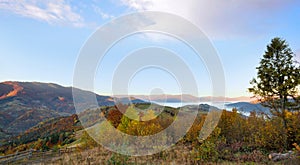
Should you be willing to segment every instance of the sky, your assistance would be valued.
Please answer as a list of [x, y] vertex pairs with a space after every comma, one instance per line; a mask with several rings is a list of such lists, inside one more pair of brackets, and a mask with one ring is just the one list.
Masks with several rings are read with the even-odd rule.
[[[82, 47], [93, 33], [101, 26], [121, 16], [140, 11], [160, 11], [175, 14], [186, 19], [199, 27], [210, 40], [218, 54], [223, 65], [226, 82], [226, 96], [230, 97], [245, 96], [252, 96], [247, 91], [251, 79], [256, 76], [256, 68], [267, 46], [273, 37], [280, 37], [286, 40], [297, 57], [295, 59], [300, 61], [300, 1], [296, 0], [230, 0], [226, 1], [214, 0], [102, 0], [81, 1], [60, 0], [0, 0], [0, 81], [33, 81], [57, 83], [66, 86], [71, 86], [73, 82], [73, 74], [77, 59]], [[111, 85], [115, 70], [124, 57], [135, 50], [149, 46], [154, 46], [171, 50], [180, 56], [190, 67], [194, 75], [199, 88], [199, 96], [208, 96], [212, 94], [212, 87], [209, 74], [204, 63], [183, 43], [169, 36], [158, 34], [147, 33], [130, 36], [114, 45], [99, 64], [95, 79], [95, 93], [110, 95], [112, 89]], [[179, 94], [181, 91], [175, 76], [165, 71], [155, 68], [147, 68], [134, 74], [128, 86], [129, 94], [148, 94], [155, 89], [162, 89], [164, 93], [173, 94]], [[125, 24], [121, 28], [127, 28]]]

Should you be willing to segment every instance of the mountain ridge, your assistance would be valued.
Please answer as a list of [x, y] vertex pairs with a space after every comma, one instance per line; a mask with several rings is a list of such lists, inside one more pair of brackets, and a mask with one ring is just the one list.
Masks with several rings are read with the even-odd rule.
[[[92, 92], [70, 87], [65, 87], [57, 84], [51, 83], [29, 82], [8, 81], [0, 83], [0, 125], [1, 133], [2, 137], [7, 137], [2, 134], [15, 135], [25, 131], [30, 128], [43, 121], [47, 119], [54, 118], [61, 116], [69, 116], [76, 113], [74, 106], [73, 99], [72, 90], [74, 90], [80, 94], [79, 100], [81, 104], [90, 104], [87, 102], [85, 102], [86, 96], [91, 95], [91, 94], [95, 95], [99, 106], [110, 106], [115, 104], [114, 99], [109, 96], [104, 96], [98, 95]], [[135, 102], [145, 102], [138, 99], [130, 100], [130, 101]], [[121, 102], [126, 100], [124, 98]]]
[[[135, 95], [128, 97], [130, 98], [117, 96], [117, 97], [99, 95], [92, 92], [70, 87], [66, 87], [53, 83], [29, 82], [7, 81], [0, 83], [0, 131], [1, 129], [0, 139], [6, 137], [9, 135], [16, 135], [25, 131], [39, 123], [46, 120], [63, 116], [70, 116], [76, 113], [73, 101], [73, 90], [77, 91], [81, 94], [79, 98], [82, 104], [89, 104], [86, 100], [86, 96], [92, 94], [96, 96], [99, 106], [110, 106], [115, 105], [116, 102], [121, 102], [126, 104], [130, 103], [143, 103], [151, 101], [154, 99], [157, 101], [164, 101], [165, 95], [156, 95], [158, 97], [150, 96], [154, 98], [149, 99], [149, 96], [144, 95]], [[183, 95], [183, 100], [180, 95], [167, 95], [167, 101], [172, 101], [174, 102], [179, 101], [192, 102], [200, 99], [201, 101], [206, 102], [211, 101], [212, 97], [205, 97], [199, 98], [189, 95]], [[233, 100], [244, 99], [244, 97], [240, 97], [237, 99], [231, 98], [227, 98], [227, 100]], [[223, 97], [216, 97], [215, 100], [223, 100]]]
[[[217, 96], [215, 97], [211, 96], [207, 96], [199, 97], [187, 94], [177, 95], [171, 95], [167, 94], [165, 95], [161, 94], [163, 95], [149, 95], [151, 96], [143, 95], [129, 95], [130, 98], [131, 97], [137, 98], [145, 101], [164, 102], [212, 102], [210, 101], [220, 102], [224, 101], [225, 102], [242, 102], [240, 101], [246, 102], [250, 102], [254, 100], [250, 98], [252, 97], [243, 96], [235, 97], [227, 97]], [[112, 97], [122, 98], [127, 97], [129, 97], [127, 95], [116, 95]]]

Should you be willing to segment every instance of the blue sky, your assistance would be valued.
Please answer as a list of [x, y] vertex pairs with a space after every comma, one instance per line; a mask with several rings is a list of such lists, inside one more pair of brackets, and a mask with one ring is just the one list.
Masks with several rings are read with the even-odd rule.
[[[183, 17], [192, 22], [204, 31], [215, 47], [223, 64], [226, 80], [226, 95], [232, 97], [250, 95], [247, 91], [250, 81], [256, 74], [255, 68], [258, 64], [266, 46], [273, 37], [282, 37], [288, 41], [292, 49], [298, 56], [300, 62], [300, 2], [296, 0], [248, 0], [240, 1], [236, 0], [226, 1], [213, 0], [209, 1], [199, 0], [96, 0], [89, 1], [49, 0], [42, 1], [34, 0], [0, 0], [0, 81], [31, 81], [52, 82], [67, 86], [72, 86], [73, 71], [80, 49], [92, 33], [100, 26], [119, 16], [138, 11], [148, 10], [169, 12]], [[97, 93], [104, 94], [111, 94], [110, 83], [114, 68], [123, 57], [133, 50], [149, 45], [167, 48], [176, 52], [186, 61], [197, 76], [197, 82], [202, 96], [211, 95], [211, 87], [208, 74], [202, 61], [189, 57], [193, 52], [177, 41], [169, 42], [160, 39], [169, 37], [153, 35], [156, 39], [148, 39], [137, 35], [120, 42], [107, 55], [100, 65], [98, 72], [95, 77], [95, 88]], [[159, 87], [165, 89], [164, 93], [176, 94], [180, 92], [173, 77], [157, 69], [152, 69], [137, 73], [129, 87], [130, 92], [134, 94], [149, 94], [153, 88]]]

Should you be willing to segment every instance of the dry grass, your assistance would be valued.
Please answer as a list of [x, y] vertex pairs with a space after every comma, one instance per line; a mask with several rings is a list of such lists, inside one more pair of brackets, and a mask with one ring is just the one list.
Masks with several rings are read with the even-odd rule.
[[65, 153], [59, 156], [46, 158], [42, 160], [33, 162], [29, 160], [25, 161], [19, 164], [36, 164], [71, 165], [83, 164], [90, 165], [106, 164], [110, 165], [111, 164], [118, 165], [133, 164], [131, 165], [140, 164], [145, 165], [170, 164], [195, 165], [199, 164], [200, 165], [204, 164], [211, 165], [215, 165], [219, 164], [224, 165], [247, 164], [247, 165], [258, 164], [278, 164], [276, 165], [283, 164], [295, 164], [295, 160], [289, 160], [281, 162], [273, 163], [275, 162], [253, 163], [249, 162], [249, 163], [236, 162], [220, 161], [215, 163], [203, 162], [195, 160], [190, 146], [178, 145], [166, 151], [154, 155], [137, 157], [129, 156], [125, 156], [113, 153], [102, 147], [97, 147], [90, 149], [79, 149], [76, 151], [69, 153]]

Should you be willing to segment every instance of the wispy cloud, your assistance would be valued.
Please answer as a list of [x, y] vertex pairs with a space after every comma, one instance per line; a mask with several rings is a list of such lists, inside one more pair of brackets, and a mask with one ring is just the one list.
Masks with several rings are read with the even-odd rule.
[[16, 14], [21, 16], [38, 20], [50, 23], [51, 24], [69, 25], [77, 27], [81, 27], [84, 26], [84, 19], [77, 13], [72, 9], [71, 5], [69, 5], [66, 1], [62, 0], [45, 0], [41, 1], [37, 0], [0, 0], [0, 10], [2, 10]]
[[147, 10], [162, 11], [172, 13], [183, 16], [199, 26], [201, 28], [211, 37], [226, 38], [238, 35], [245, 35], [249, 36], [253, 35], [257, 35], [270, 30], [270, 28], [274, 28], [276, 23], [276, 15], [286, 11], [287, 8], [293, 5], [299, 5], [299, 1], [295, 0], [225, 0], [184, 0], [186, 1], [178, 0], [119, 0], [125, 5], [132, 9], [140, 11]]
[[99, 15], [102, 19], [110, 19], [114, 18], [114, 16], [110, 14], [104, 12], [101, 8], [96, 5], [92, 5], [92, 7], [95, 13]]

